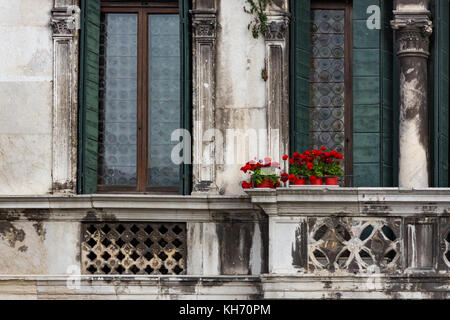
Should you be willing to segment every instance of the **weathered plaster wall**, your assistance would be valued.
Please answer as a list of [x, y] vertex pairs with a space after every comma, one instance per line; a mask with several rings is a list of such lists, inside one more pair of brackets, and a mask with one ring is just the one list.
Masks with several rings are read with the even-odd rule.
[[[221, 193], [230, 194], [239, 194], [243, 192], [238, 183], [245, 177], [238, 171], [244, 162], [256, 156], [261, 158], [265, 157], [266, 140], [265, 136], [259, 133], [266, 131], [266, 99], [265, 82], [260, 75], [265, 65], [265, 49], [264, 38], [254, 39], [247, 28], [252, 16], [244, 12], [243, 7], [245, 2], [241, 0], [220, 1], [218, 16], [218, 28], [216, 70], [216, 125], [223, 135], [223, 144], [219, 142], [216, 147], [220, 150], [223, 145], [223, 155], [226, 164], [231, 160], [234, 164], [217, 165], [217, 184]], [[231, 133], [228, 129], [240, 129], [234, 137]], [[252, 132], [260, 137], [253, 137], [251, 132], [245, 132], [249, 129], [257, 130]], [[250, 152], [253, 148], [258, 151]]]
[[[0, 250], [2, 258], [0, 261], [0, 274], [5, 275], [63, 275], [72, 273], [74, 268], [79, 267], [79, 252], [80, 224], [75, 222], [66, 222], [44, 221], [46, 214], [42, 215], [37, 209], [35, 215], [32, 214], [24, 220], [0, 220]], [[13, 213], [10, 218], [14, 217]]]
[[187, 269], [189, 275], [257, 275], [267, 272], [267, 256], [268, 234], [267, 229], [268, 225], [263, 213], [255, 211], [249, 214], [236, 213], [230, 214], [225, 212], [214, 214], [211, 222], [192, 222], [188, 224], [188, 265]]
[[44, 194], [48, 192], [51, 186], [51, 136], [52, 130], [51, 121], [52, 107], [53, 47], [49, 22], [53, 0], [38, 0], [40, 5], [36, 6], [36, 0], [0, 0], [0, 42], [3, 46], [0, 55], [0, 194]]

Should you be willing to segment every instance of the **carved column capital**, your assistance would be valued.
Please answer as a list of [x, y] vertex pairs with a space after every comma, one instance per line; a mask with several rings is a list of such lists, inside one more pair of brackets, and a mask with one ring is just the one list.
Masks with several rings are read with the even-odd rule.
[[192, 20], [193, 34], [195, 39], [210, 39], [215, 40], [216, 36], [217, 22], [216, 14], [215, 10], [207, 10], [209, 11], [201, 10], [192, 10]]
[[57, 18], [52, 18], [51, 21], [51, 25], [54, 37], [57, 36], [57, 37], [62, 36], [73, 36], [74, 34], [74, 28], [70, 27], [73, 22], [72, 17], [63, 18], [59, 17]]
[[289, 23], [289, 18], [285, 15], [269, 15], [268, 17], [267, 26], [267, 30], [265, 34], [265, 37], [266, 41], [285, 41], [288, 29]]
[[52, 29], [54, 37], [73, 37], [76, 30], [80, 28], [80, 8], [74, 5], [72, 6], [54, 8], [52, 11], [52, 16], [50, 22]]
[[415, 56], [428, 58], [430, 54], [429, 51], [429, 39], [432, 33], [432, 22], [430, 19], [430, 11], [412, 12], [394, 11], [395, 19], [391, 23], [392, 28], [397, 31], [397, 52], [398, 56]]

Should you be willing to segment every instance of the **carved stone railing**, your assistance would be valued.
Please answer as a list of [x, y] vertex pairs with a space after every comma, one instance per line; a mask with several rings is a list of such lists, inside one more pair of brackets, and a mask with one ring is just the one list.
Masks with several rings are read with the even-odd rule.
[[[360, 299], [399, 299], [450, 298], [450, 189], [409, 190], [392, 188], [385, 189], [321, 188], [302, 187], [272, 190], [248, 190], [250, 197], [205, 195], [191, 196], [129, 195], [29, 196], [8, 196], [0, 197], [0, 287], [0, 298], [14, 298], [20, 295], [31, 298], [42, 297], [60, 298], [69, 295], [80, 298], [109, 297], [115, 292], [115, 298], [130, 296], [148, 298], [197, 298], [204, 296], [219, 298], [268, 298], [321, 299], [325, 298]], [[172, 236], [160, 236], [150, 230], [153, 224], [173, 226], [172, 230], [186, 247], [181, 254], [186, 256], [182, 272], [156, 274], [146, 270], [148, 260], [151, 268], [155, 269], [144, 245], [152, 250], [153, 244], [149, 240], [165, 247], [161, 239], [176, 245]], [[118, 258], [129, 271], [118, 271]], [[182, 233], [176, 231], [176, 225], [186, 229]], [[120, 257], [120, 250], [130, 259]], [[87, 270], [94, 264], [97, 269]]]
[[269, 217], [269, 273], [262, 276], [264, 298], [430, 298], [449, 298], [450, 291], [450, 189], [424, 189], [420, 190], [389, 188], [365, 188], [290, 187], [273, 190], [267, 189], [252, 189], [248, 191], [253, 203], [261, 207]]
[[364, 273], [397, 274], [418, 272], [423, 273], [448, 273], [450, 269], [450, 189], [434, 189], [412, 190], [391, 188], [387, 189], [334, 188], [283, 188], [275, 190], [251, 190], [247, 192], [252, 197], [252, 202], [260, 206], [269, 215], [269, 273], [274, 274], [298, 273], [347, 274]]

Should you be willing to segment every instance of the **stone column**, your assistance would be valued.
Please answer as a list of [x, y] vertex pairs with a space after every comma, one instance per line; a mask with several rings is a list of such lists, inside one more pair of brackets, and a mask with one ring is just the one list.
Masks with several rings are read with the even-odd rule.
[[76, 193], [77, 143], [77, 127], [78, 75], [78, 35], [80, 10], [78, 6], [78, 0], [55, 0], [54, 7], [52, 11], [51, 25], [53, 33], [54, 52], [53, 61], [54, 70], [53, 75], [53, 119], [52, 123], [53, 127], [52, 158], [52, 192], [57, 193]]
[[396, 32], [397, 44], [397, 52], [400, 62], [400, 104], [399, 127], [399, 186], [412, 188], [429, 187], [429, 146], [428, 119], [427, 74], [429, 51], [429, 38], [432, 32], [432, 23], [430, 19], [430, 11], [428, 10], [429, 0], [398, 0], [396, 10], [394, 10], [394, 19], [391, 23]]
[[[268, 156], [277, 161], [283, 166], [282, 156], [289, 153], [289, 45], [288, 47], [289, 39], [289, 13], [286, 1], [275, 1], [272, 4], [268, 13], [268, 29], [265, 36], [266, 54], [266, 65], [267, 79], [266, 83], [267, 109], [267, 146]], [[284, 171], [288, 168], [281, 167]]]
[[193, 193], [206, 193], [215, 194], [219, 192], [216, 183], [216, 150], [214, 138], [214, 134], [210, 134], [215, 127], [215, 67], [217, 14], [216, 1], [212, 0], [198, 0], [194, 2], [192, 13], [193, 41]]

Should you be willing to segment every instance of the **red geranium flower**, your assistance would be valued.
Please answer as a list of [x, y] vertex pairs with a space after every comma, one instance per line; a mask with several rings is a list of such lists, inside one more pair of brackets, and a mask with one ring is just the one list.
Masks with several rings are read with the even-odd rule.
[[242, 183], [242, 188], [244, 189], [248, 189], [252, 187], [252, 184], [250, 182], [244, 181]]
[[288, 155], [284, 155], [282, 159], [285, 161], [286, 160], [289, 158]]
[[309, 162], [308, 161], [307, 166], [308, 170], [312, 170], [314, 167], [313, 163]]
[[289, 175], [288, 179], [289, 179], [290, 182], [295, 182], [296, 178], [295, 175]]
[[292, 157], [289, 161], [289, 162], [291, 165], [294, 164], [294, 160]]
[[327, 149], [325, 146], [321, 146], [320, 149], [324, 151]]

